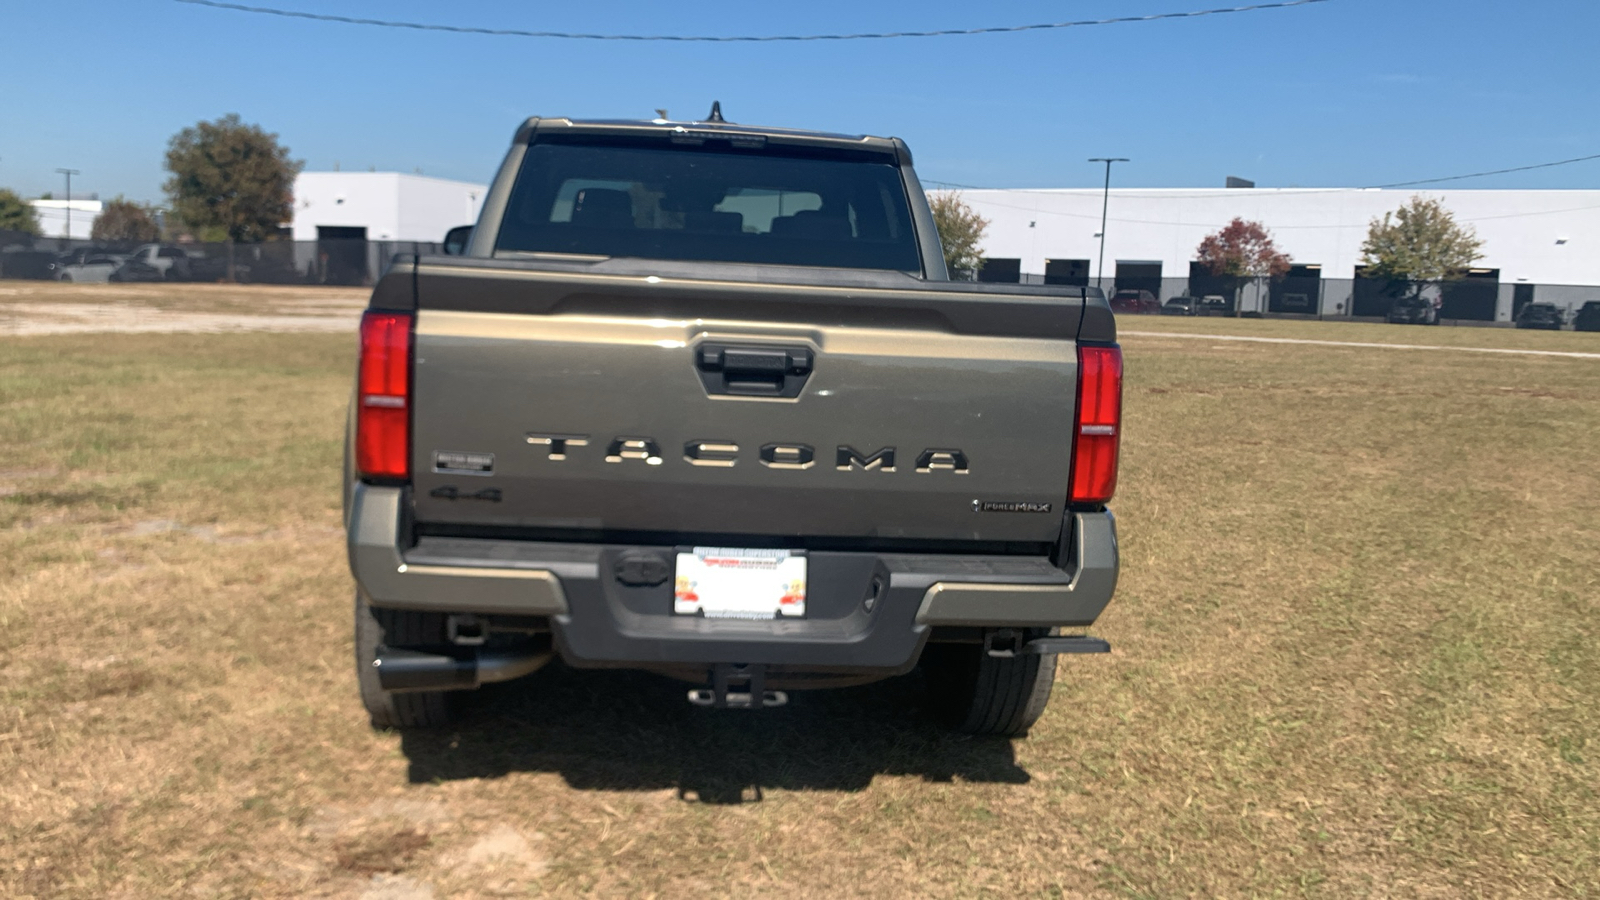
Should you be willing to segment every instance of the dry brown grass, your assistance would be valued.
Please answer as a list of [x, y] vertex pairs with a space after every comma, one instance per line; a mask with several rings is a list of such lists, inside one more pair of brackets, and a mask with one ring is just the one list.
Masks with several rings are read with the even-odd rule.
[[[338, 525], [337, 466], [353, 341], [340, 335], [72, 336], [0, 340], [0, 829], [0, 895], [55, 897], [234, 896], [640, 896], [1415, 897], [1593, 896], [1600, 892], [1599, 696], [1600, 362], [1130, 338], [1127, 443], [1119, 513], [1126, 563], [1118, 597], [1097, 630], [1117, 647], [1112, 656], [1067, 659], [1049, 713], [1027, 741], [960, 740], [926, 724], [914, 680], [801, 696], [787, 709], [755, 715], [690, 709], [677, 685], [628, 674], [552, 670], [473, 696], [465, 723], [447, 733], [373, 734], [353, 694], [347, 577]], [[1409, 342], [1453, 333], [1485, 345], [1591, 336], [1394, 328]], [[1249, 322], [1312, 338], [1352, 326]]]

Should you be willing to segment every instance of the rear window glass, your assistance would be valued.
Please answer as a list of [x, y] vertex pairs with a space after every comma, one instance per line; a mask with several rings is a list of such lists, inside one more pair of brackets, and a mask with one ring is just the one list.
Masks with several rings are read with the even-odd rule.
[[921, 264], [899, 171], [889, 162], [786, 156], [769, 150], [735, 151], [655, 146], [592, 146], [537, 143], [528, 150], [497, 241], [497, 250], [545, 252], [678, 260], [715, 261], [920, 271]]

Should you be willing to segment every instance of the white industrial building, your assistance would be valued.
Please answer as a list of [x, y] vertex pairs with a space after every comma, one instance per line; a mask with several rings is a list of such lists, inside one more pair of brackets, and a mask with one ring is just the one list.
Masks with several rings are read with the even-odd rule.
[[35, 212], [43, 237], [89, 240], [93, 223], [103, 210], [103, 202], [97, 199], [74, 199], [70, 200], [38, 199], [27, 201]]
[[[1466, 282], [1451, 287], [1445, 299], [1447, 317], [1507, 322], [1521, 305], [1534, 299], [1572, 308], [1586, 300], [1600, 300], [1600, 190], [1428, 190], [1219, 188], [1215, 189], [1111, 189], [1106, 230], [1103, 286], [1148, 288], [1166, 297], [1202, 290], [1188, 282], [1202, 280], [1203, 272], [1191, 266], [1202, 239], [1238, 217], [1262, 222], [1296, 265], [1286, 282], [1255, 302], [1274, 311], [1327, 315], [1374, 314], [1355, 279], [1369, 223], [1420, 193], [1442, 200], [1459, 222], [1472, 226], [1483, 241], [1483, 253]], [[964, 190], [961, 197], [990, 223], [982, 247], [989, 261], [984, 280], [1096, 283], [1103, 195], [1101, 189]]]
[[363, 240], [385, 242], [440, 242], [451, 227], [475, 223], [487, 189], [485, 185], [393, 172], [335, 172], [303, 172], [295, 179], [292, 227], [294, 241], [341, 240]]
[[452, 227], [475, 224], [488, 187], [484, 185], [395, 172], [334, 172], [304, 172], [296, 177], [291, 227], [295, 248], [295, 268], [313, 282], [341, 284], [370, 284], [394, 253], [435, 250], [416, 244], [439, 245]]
[[[1200, 242], [1236, 217], [1263, 222], [1295, 266], [1259, 293], [1246, 289], [1238, 298], [1243, 309], [1328, 316], [1383, 315], [1392, 300], [1357, 272], [1369, 223], [1420, 193], [1439, 199], [1483, 240], [1483, 256], [1464, 280], [1445, 286], [1441, 299], [1444, 318], [1506, 323], [1529, 301], [1550, 301], [1571, 311], [1588, 300], [1600, 300], [1600, 190], [1429, 190], [1216, 188], [1212, 189], [1111, 189], [1104, 252], [1103, 287], [1148, 289], [1162, 300], [1180, 294], [1232, 293], [1193, 262]], [[321, 280], [361, 283], [406, 242], [437, 244], [451, 227], [475, 223], [487, 190], [485, 185], [393, 172], [306, 172], [296, 178], [292, 232], [296, 242], [316, 242], [316, 249], [296, 250], [297, 267]], [[982, 280], [1094, 284], [1099, 273], [1102, 190], [1090, 189], [965, 190], [962, 197], [990, 223], [982, 246], [988, 260]], [[93, 214], [80, 217], [74, 200], [73, 233], [86, 235]]]

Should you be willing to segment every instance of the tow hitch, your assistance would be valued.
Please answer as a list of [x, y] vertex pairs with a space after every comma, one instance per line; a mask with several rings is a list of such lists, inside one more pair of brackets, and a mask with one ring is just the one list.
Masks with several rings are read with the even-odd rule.
[[1036, 638], [1030, 641], [1025, 639], [1024, 633], [1016, 629], [1002, 628], [987, 633], [984, 638], [984, 648], [987, 656], [994, 658], [1012, 658], [1024, 655], [1041, 655], [1109, 653], [1111, 648], [1108, 642], [1100, 638], [1078, 635]]
[[741, 709], [772, 708], [785, 705], [788, 701], [787, 692], [765, 690], [764, 667], [759, 665], [717, 664], [712, 669], [712, 687], [691, 689], [687, 693], [689, 703], [703, 707]]

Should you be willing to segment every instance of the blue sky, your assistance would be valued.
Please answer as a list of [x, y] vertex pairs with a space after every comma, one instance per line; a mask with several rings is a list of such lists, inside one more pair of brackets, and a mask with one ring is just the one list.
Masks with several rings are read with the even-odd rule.
[[[1593, 42], [1600, 29], [1600, 3], [1588, 0], [1338, 0], [1305, 7], [1206, 18], [1003, 35], [795, 44], [732, 45], [593, 42], [422, 33], [271, 18], [155, 0], [0, 0], [8, 76], [0, 94], [0, 184], [32, 195], [62, 188], [57, 166], [80, 168], [73, 191], [159, 200], [165, 141], [183, 126], [234, 111], [276, 133], [310, 169], [400, 170], [477, 181], [489, 179], [517, 124], [529, 114], [645, 118], [661, 106], [677, 117], [700, 117], [717, 98], [732, 121], [904, 136], [925, 180], [998, 187], [1097, 186], [1102, 172], [1084, 159], [1104, 155], [1132, 157], [1115, 175], [1119, 186], [1218, 187], [1232, 173], [1268, 186], [1359, 186], [1478, 171], [1600, 153], [1600, 73]], [[249, 0], [256, 4], [357, 16], [497, 27], [634, 33], [757, 34], [956, 28], [1083, 19], [1233, 5], [1225, 0], [1037, 0], [986, 3], [734, 2], [672, 3], [607, 0], [560, 4], [498, 0]], [[1454, 188], [1600, 188], [1600, 160], [1560, 168], [1455, 183]]]

